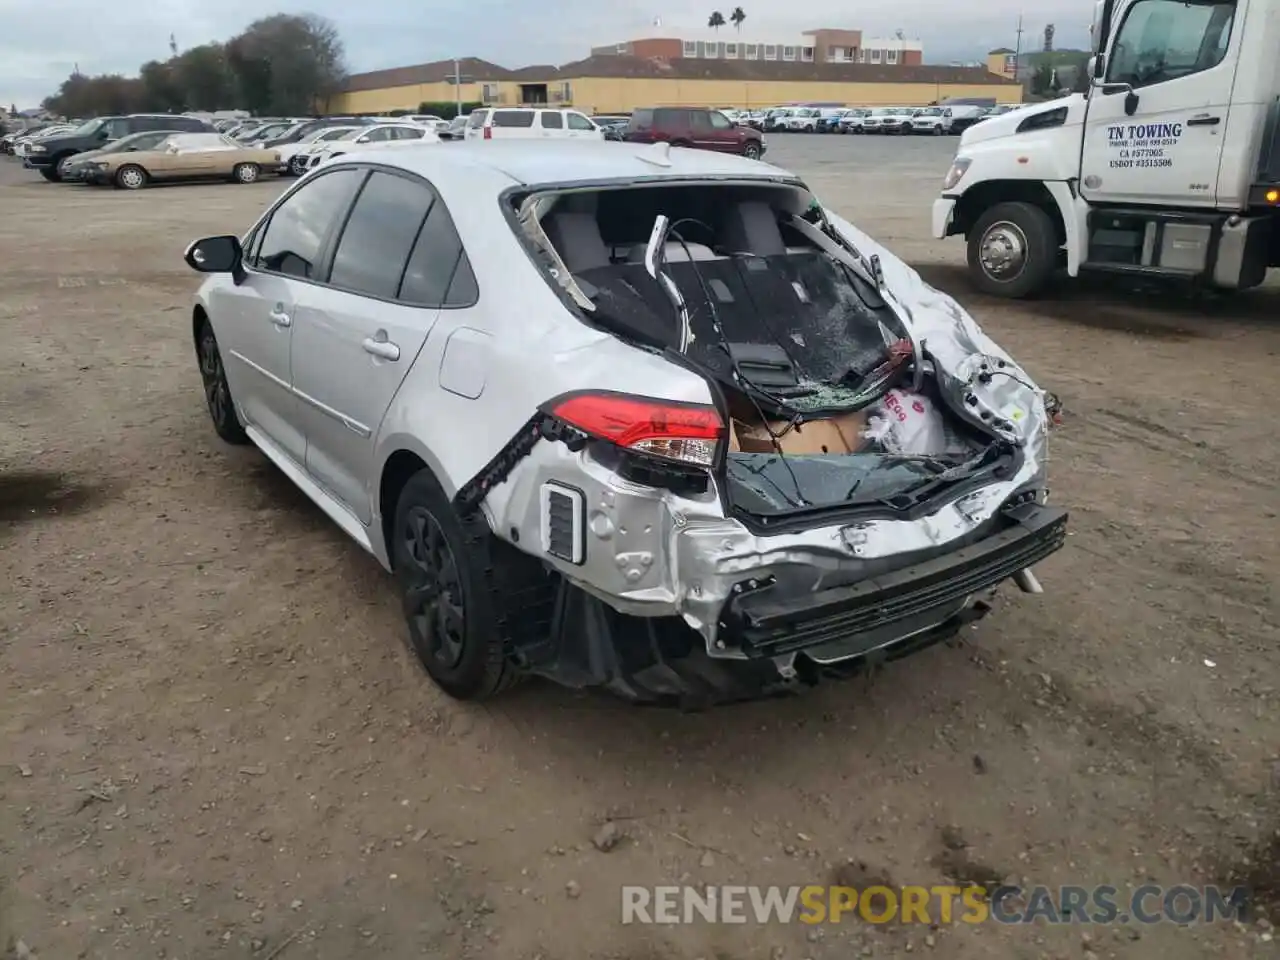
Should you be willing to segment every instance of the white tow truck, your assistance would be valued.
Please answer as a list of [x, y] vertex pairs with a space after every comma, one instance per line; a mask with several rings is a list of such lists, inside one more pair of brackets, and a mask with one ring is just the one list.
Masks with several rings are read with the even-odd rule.
[[939, 239], [958, 235], [967, 238], [969, 272], [976, 287], [989, 294], [1018, 298], [1037, 294], [1063, 259], [1069, 276], [1096, 270], [1190, 282], [1227, 290], [1256, 287], [1280, 258], [1280, 0], [1101, 0], [1094, 11], [1091, 91], [985, 120], [965, 131], [933, 212], [933, 235]]

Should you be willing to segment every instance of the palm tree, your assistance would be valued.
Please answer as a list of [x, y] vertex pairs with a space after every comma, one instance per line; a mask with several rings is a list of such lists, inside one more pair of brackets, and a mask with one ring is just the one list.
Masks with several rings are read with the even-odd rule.
[[725, 25], [726, 21], [722, 14], [718, 11], [714, 11], [710, 16], [708, 22], [708, 26], [718, 31], [718, 28]]
[[734, 25], [736, 30], [740, 31], [741, 26], [746, 17], [744, 10], [739, 6], [734, 8], [729, 19]]

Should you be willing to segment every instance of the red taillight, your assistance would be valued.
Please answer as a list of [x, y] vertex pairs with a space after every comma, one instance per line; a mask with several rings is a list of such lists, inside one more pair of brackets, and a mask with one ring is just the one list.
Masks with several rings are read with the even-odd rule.
[[487, 126], [483, 128], [483, 139], [489, 140], [492, 139], [492, 128]]
[[582, 393], [568, 396], [553, 402], [548, 411], [557, 418], [593, 438], [605, 440], [635, 452], [702, 467], [713, 466], [726, 427], [714, 407], [609, 393]]

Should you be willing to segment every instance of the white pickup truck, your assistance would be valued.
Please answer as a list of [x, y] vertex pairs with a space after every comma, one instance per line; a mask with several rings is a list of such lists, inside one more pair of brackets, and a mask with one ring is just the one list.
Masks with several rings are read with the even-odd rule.
[[1097, 271], [1194, 282], [1222, 289], [1241, 289], [1259, 285], [1280, 260], [1280, 0], [1100, 0], [1095, 9], [1090, 92], [991, 117], [965, 131], [932, 213], [933, 236], [967, 238], [969, 273], [979, 290], [1004, 297], [1025, 297], [1038, 293], [1063, 260], [1070, 276]]

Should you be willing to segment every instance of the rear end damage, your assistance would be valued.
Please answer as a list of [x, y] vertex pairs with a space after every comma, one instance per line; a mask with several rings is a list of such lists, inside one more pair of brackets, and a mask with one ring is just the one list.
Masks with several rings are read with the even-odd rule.
[[[796, 184], [695, 185], [698, 191], [629, 187], [631, 196], [586, 198], [549, 192], [518, 198], [512, 216], [572, 308], [585, 321], [706, 379], [706, 404], [587, 390], [552, 399], [455, 500], [460, 511], [485, 510], [492, 529], [546, 567], [546, 627], [510, 651], [523, 668], [574, 686], [603, 686], [634, 700], [701, 704], [790, 690], [829, 674], [845, 674], [942, 640], [987, 613], [992, 590], [1011, 577], [1030, 593], [1039, 589], [1029, 569], [1064, 544], [1066, 513], [1044, 503], [1045, 418], [1044, 394], [955, 307], [894, 296], [877, 259], [860, 254]], [[674, 225], [688, 220], [705, 230], [698, 244]], [[730, 212], [712, 223], [716, 206]]]

